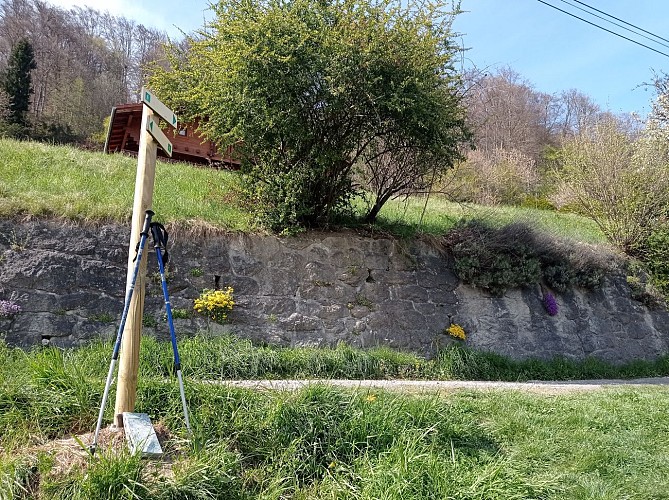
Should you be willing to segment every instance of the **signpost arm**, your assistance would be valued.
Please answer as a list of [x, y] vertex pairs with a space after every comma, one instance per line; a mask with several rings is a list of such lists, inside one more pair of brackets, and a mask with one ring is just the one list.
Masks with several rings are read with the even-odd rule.
[[[144, 253], [136, 282], [135, 289], [130, 306], [122, 340], [115, 408], [115, 424], [118, 428], [123, 426], [123, 420], [122, 413], [134, 411], [139, 363], [139, 352], [145, 293], [146, 255]], [[154, 114], [148, 106], [143, 105], [142, 121], [140, 129], [140, 136], [138, 156], [138, 165], [136, 179], [129, 250], [127, 282], [129, 288], [134, 268], [133, 260], [135, 255], [135, 249], [139, 241], [146, 209], [151, 209], [154, 186], [157, 151], [158, 146], [147, 130], [147, 124]]]

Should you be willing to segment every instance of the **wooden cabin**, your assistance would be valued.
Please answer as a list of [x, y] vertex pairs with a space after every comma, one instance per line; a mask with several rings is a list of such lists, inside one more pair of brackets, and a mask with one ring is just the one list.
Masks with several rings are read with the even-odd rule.
[[[163, 130], [173, 146], [172, 159], [194, 163], [207, 164], [224, 168], [235, 169], [240, 168], [240, 161], [234, 158], [232, 148], [228, 147], [224, 153], [219, 152], [215, 144], [201, 136], [197, 131], [199, 120], [191, 123], [179, 123], [176, 129]], [[139, 147], [140, 128], [142, 117], [142, 103], [121, 105], [113, 107], [104, 148], [105, 153], [127, 152], [137, 154]], [[159, 157], [167, 158], [166, 154], [159, 147], [158, 152]]]

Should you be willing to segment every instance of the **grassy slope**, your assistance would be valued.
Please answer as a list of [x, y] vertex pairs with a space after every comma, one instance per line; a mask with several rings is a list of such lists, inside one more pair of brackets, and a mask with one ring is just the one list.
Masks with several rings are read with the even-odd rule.
[[669, 391], [665, 388], [618, 390], [546, 396], [509, 392], [457, 392], [447, 396], [394, 394], [382, 391], [350, 391], [317, 386], [291, 393], [250, 391], [186, 380], [194, 434], [193, 443], [185, 442], [178, 387], [174, 379], [165, 381], [156, 365], [153, 377], [145, 373], [140, 379], [137, 411], [145, 412], [176, 434], [166, 445], [173, 474], [158, 471], [147, 462], [105, 450], [67, 472], [50, 453], [39, 452], [38, 444], [94, 428], [103, 382], [86, 377], [87, 363], [73, 362], [59, 350], [50, 349], [27, 354], [0, 347], [0, 498], [18, 498], [22, 487], [38, 498], [132, 498], [162, 498], [425, 499], [573, 499], [666, 498], [669, 487]]
[[[18, 213], [69, 218], [78, 220], [127, 222], [130, 218], [137, 160], [123, 156], [86, 152], [69, 147], [53, 146], [37, 143], [23, 143], [0, 138], [0, 216], [11, 216]], [[189, 227], [204, 225], [229, 230], [254, 231], [251, 215], [239, 205], [238, 175], [234, 173], [197, 168], [184, 164], [158, 162], [153, 207], [161, 221], [176, 223]], [[455, 204], [433, 196], [421, 224], [424, 200], [413, 198], [405, 202], [391, 200], [381, 213], [378, 227], [403, 236], [421, 231], [430, 234], [443, 234], [461, 219], [480, 217], [502, 224], [520, 220], [551, 233], [591, 243], [604, 243], [603, 236], [592, 222], [578, 216], [538, 210], [506, 207], [495, 208]]]
[[[65, 146], [51, 146], [39, 143], [22, 143], [0, 138], [0, 216], [11, 216], [18, 213], [40, 216], [52, 216], [78, 220], [127, 222], [131, 216], [136, 170], [136, 159], [123, 156], [88, 152]], [[232, 230], [248, 230], [250, 226], [250, 215], [228, 200], [234, 200], [238, 177], [233, 173], [197, 168], [184, 164], [158, 162], [157, 167], [153, 208], [163, 222], [178, 222], [190, 225], [204, 224]]]

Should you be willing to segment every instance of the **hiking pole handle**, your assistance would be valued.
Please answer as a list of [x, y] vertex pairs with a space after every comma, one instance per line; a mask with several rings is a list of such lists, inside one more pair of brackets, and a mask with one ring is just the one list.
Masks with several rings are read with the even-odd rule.
[[148, 238], [151, 224], [152, 217], [156, 214], [151, 210], [149, 209], [145, 211], [145, 217], [143, 227], [141, 232], [139, 236], [144, 235]]

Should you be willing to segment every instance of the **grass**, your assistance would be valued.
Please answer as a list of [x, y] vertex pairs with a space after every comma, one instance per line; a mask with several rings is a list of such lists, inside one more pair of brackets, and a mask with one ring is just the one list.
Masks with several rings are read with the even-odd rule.
[[[660, 376], [669, 376], [669, 355], [653, 361], [637, 361], [624, 365], [613, 365], [592, 358], [584, 361], [573, 361], [563, 358], [515, 361], [497, 354], [472, 350], [455, 344], [442, 348], [437, 357], [429, 360], [417, 355], [384, 347], [369, 349], [356, 349], [343, 343], [331, 348], [285, 348], [273, 346], [255, 346], [250, 341], [230, 336], [211, 337], [200, 335], [179, 340], [179, 350], [184, 376], [191, 379], [207, 380], [250, 379], [378, 379], [527, 381], [532, 380], [572, 380], [614, 378], [626, 379]], [[17, 348], [3, 347], [5, 362], [10, 366], [37, 366], [50, 373], [50, 381], [59, 373], [61, 385], [68, 385], [70, 375], [82, 379], [103, 380], [106, 375], [113, 346], [109, 341], [98, 340], [80, 348], [62, 350], [41, 348], [28, 353]], [[171, 344], [143, 336], [140, 355], [140, 377], [170, 377], [173, 372]], [[9, 370], [0, 376], [0, 383], [6, 377], [15, 372]]]
[[[43, 217], [55, 217], [83, 221], [124, 223], [130, 220], [136, 171], [136, 160], [130, 157], [82, 151], [69, 146], [53, 146], [40, 143], [0, 139], [0, 216], [10, 217], [20, 213]], [[234, 173], [194, 167], [188, 164], [157, 162], [153, 208], [162, 222], [193, 225], [202, 224], [228, 230], [252, 230], [250, 214], [237, 205], [235, 195], [238, 178]]]
[[[9, 217], [19, 214], [70, 219], [82, 221], [127, 223], [130, 219], [137, 161], [130, 157], [82, 151], [68, 146], [54, 146], [38, 143], [0, 139], [0, 216]], [[161, 221], [191, 228], [202, 226], [227, 230], [254, 231], [253, 216], [243, 207], [239, 193], [239, 177], [237, 173], [195, 167], [181, 163], [166, 163], [158, 161], [153, 208]], [[420, 233], [440, 235], [452, 228], [458, 221], [479, 218], [501, 225], [513, 222], [526, 222], [531, 226], [556, 235], [591, 243], [602, 243], [606, 240], [594, 223], [577, 215], [515, 207], [487, 207], [452, 203], [439, 196], [433, 196], [421, 221], [424, 198], [410, 198], [406, 201], [391, 200], [380, 213], [379, 222], [370, 229], [383, 231], [402, 237], [410, 237]], [[355, 220], [348, 220], [346, 225], [359, 226]], [[362, 202], [358, 200], [358, 211], [362, 212]]]
[[[508, 391], [460, 392], [445, 395], [343, 390], [317, 385], [294, 392], [253, 391], [203, 383], [189, 376], [186, 387], [194, 433], [192, 440], [186, 440], [177, 384], [173, 379], [165, 380], [155, 358], [143, 359], [146, 367], [139, 380], [137, 411], [147, 412], [155, 424], [168, 430], [164, 444], [168, 460], [156, 464], [105, 447], [94, 457], [80, 458], [75, 467], [62, 467], [54, 439], [94, 429], [104, 379], [91, 379], [101, 348], [66, 351], [47, 349], [26, 353], [0, 346], [0, 498], [257, 499], [525, 499], [666, 498], [669, 487], [669, 390], [662, 388], [615, 390], [547, 396]], [[105, 422], [112, 420], [109, 409]]]
[[594, 222], [575, 214], [529, 208], [506, 206], [497, 206], [493, 207], [466, 203], [454, 203], [440, 196], [432, 196], [429, 200], [427, 208], [421, 223], [425, 199], [421, 197], [411, 197], [404, 201], [392, 200], [385, 205], [379, 217], [378, 225], [392, 233], [408, 237], [420, 233], [435, 235], [442, 235], [452, 228], [459, 222], [468, 220], [479, 219], [498, 227], [517, 222], [524, 223], [531, 227], [554, 236], [573, 239], [587, 243], [602, 244], [606, 243], [606, 239]]

